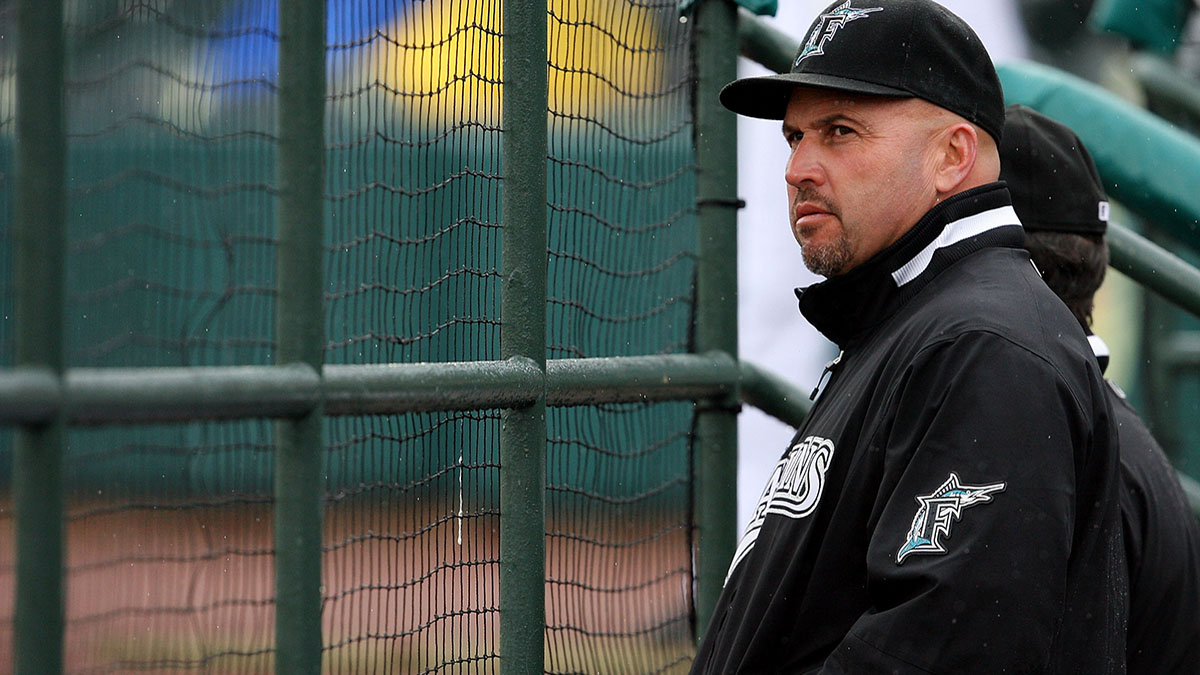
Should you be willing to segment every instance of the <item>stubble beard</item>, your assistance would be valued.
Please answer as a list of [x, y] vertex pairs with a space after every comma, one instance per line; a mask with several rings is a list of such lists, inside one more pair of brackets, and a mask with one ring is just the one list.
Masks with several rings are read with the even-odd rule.
[[[833, 277], [846, 271], [852, 256], [849, 243], [843, 228], [835, 241], [821, 247], [811, 241], [801, 244], [802, 259], [806, 267], [815, 274], [826, 277]], [[816, 189], [806, 184], [797, 187], [793, 200], [796, 203], [807, 201], [819, 204], [825, 209], [840, 220], [840, 211]]]
[[850, 262], [851, 254], [849, 244], [843, 233], [836, 240], [825, 246], [819, 246], [811, 242], [801, 246], [802, 258], [806, 267], [815, 274], [826, 277], [832, 277], [843, 273]]

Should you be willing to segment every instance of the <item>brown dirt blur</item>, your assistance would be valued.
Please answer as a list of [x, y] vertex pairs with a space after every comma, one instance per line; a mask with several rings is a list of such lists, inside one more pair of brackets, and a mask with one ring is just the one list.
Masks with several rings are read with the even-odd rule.
[[[68, 673], [172, 672], [271, 673], [274, 636], [273, 545], [269, 503], [171, 503], [161, 499], [142, 505], [74, 502], [68, 507], [65, 659]], [[458, 513], [455, 507], [333, 501], [326, 505], [323, 570], [324, 593], [325, 673], [489, 673], [498, 671], [499, 517], [491, 513]], [[560, 672], [686, 672], [692, 653], [688, 608], [692, 584], [684, 515], [656, 516], [580, 524], [551, 518], [547, 543], [547, 669]], [[0, 674], [11, 671], [14, 556], [11, 509], [0, 504]]]

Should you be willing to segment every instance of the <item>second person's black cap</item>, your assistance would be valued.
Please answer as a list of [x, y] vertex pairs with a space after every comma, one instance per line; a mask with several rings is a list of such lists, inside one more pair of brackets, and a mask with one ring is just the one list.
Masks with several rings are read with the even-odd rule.
[[1110, 209], [1099, 174], [1090, 155], [1078, 137], [1070, 128], [1030, 108], [1014, 104], [1007, 109], [1004, 138], [999, 147], [1001, 166], [1000, 179], [1007, 183], [1015, 211], [1027, 231], [1045, 231], [1101, 235], [1106, 232]]

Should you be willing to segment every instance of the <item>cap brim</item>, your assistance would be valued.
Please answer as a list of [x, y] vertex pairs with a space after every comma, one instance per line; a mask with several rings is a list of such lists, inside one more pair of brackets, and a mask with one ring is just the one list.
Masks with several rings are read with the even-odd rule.
[[799, 86], [828, 89], [853, 93], [894, 97], [915, 97], [912, 93], [900, 89], [838, 76], [813, 73], [788, 73], [779, 75], [744, 78], [731, 82], [722, 89], [719, 96], [722, 105], [737, 114], [764, 119], [783, 119], [793, 90]]

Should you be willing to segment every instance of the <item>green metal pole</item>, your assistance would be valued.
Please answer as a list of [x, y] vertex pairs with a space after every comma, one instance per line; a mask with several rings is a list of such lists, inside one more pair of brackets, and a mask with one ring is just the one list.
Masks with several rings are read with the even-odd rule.
[[390, 415], [417, 412], [529, 407], [543, 397], [548, 407], [663, 401], [723, 401], [740, 388], [742, 401], [797, 427], [809, 410], [808, 393], [747, 361], [736, 362], [724, 351], [701, 354], [675, 354], [546, 360], [544, 370], [526, 356], [492, 361], [347, 365], [324, 365], [321, 376], [309, 365], [151, 368], [71, 368], [58, 375], [49, 369], [26, 367], [0, 370], [0, 425], [46, 425], [61, 413], [66, 425], [135, 424], [261, 418], [297, 418], [322, 405], [325, 416]]
[[[13, 261], [15, 300], [15, 364], [43, 369], [55, 377], [64, 369], [65, 144], [63, 91], [64, 51], [62, 2], [54, 0], [22, 0], [17, 9], [17, 123], [16, 181]], [[16, 592], [14, 614], [14, 672], [19, 673], [60, 673], [63, 668], [64, 601], [63, 584], [63, 417], [61, 412], [47, 423], [24, 426], [16, 434], [13, 474], [16, 552]]]
[[742, 401], [793, 427], [799, 427], [811, 409], [812, 404], [807, 393], [797, 387], [790, 382], [750, 362], [743, 360], [738, 364], [741, 375], [741, 395]]
[[622, 357], [558, 359], [548, 361], [546, 368], [546, 403], [551, 406], [596, 405], [605, 403], [680, 400], [701, 401], [712, 398], [725, 398], [734, 392], [739, 377], [738, 366], [729, 355], [722, 352], [713, 352], [705, 354], [669, 354]]
[[1200, 271], [1169, 251], [1117, 223], [1109, 223], [1107, 238], [1110, 248], [1110, 265], [1196, 317], [1200, 315]]
[[738, 9], [738, 38], [741, 55], [777, 73], [783, 73], [789, 70], [798, 47], [796, 39], [745, 9]]
[[[303, 364], [320, 373], [324, 344], [323, 296], [325, 41], [325, 0], [292, 0], [279, 3], [280, 44], [279, 61], [278, 237], [276, 279], [278, 292], [276, 310], [277, 365]], [[277, 424], [274, 527], [275, 533], [276, 635], [275, 672], [284, 675], [320, 673], [323, 642], [321, 628], [321, 578], [323, 485], [322, 474], [322, 406], [319, 402], [309, 413]]]
[[1176, 474], [1180, 482], [1188, 501], [1194, 516], [1200, 519], [1200, 483], [1183, 472], [1177, 472]]
[[[528, 357], [545, 373], [547, 246], [547, 60], [545, 3], [511, 0], [503, 6], [503, 103], [502, 168], [504, 176], [502, 204], [502, 237], [501, 358]], [[500, 438], [500, 508], [500, 668], [503, 675], [544, 673], [545, 597], [545, 515], [546, 441], [545, 398], [540, 396], [533, 405], [503, 411]]]
[[[722, 86], [735, 78], [738, 52], [736, 7], [726, 0], [703, 0], [697, 5], [693, 46], [696, 71], [695, 114], [698, 213], [700, 242], [697, 269], [695, 350], [700, 353], [719, 350], [736, 358], [737, 352], [737, 228], [736, 117], [719, 104], [718, 93]], [[723, 403], [699, 407], [697, 416], [695, 506], [697, 542], [697, 637], [702, 636], [720, 594], [727, 568], [736, 547], [737, 394], [735, 390]]]

